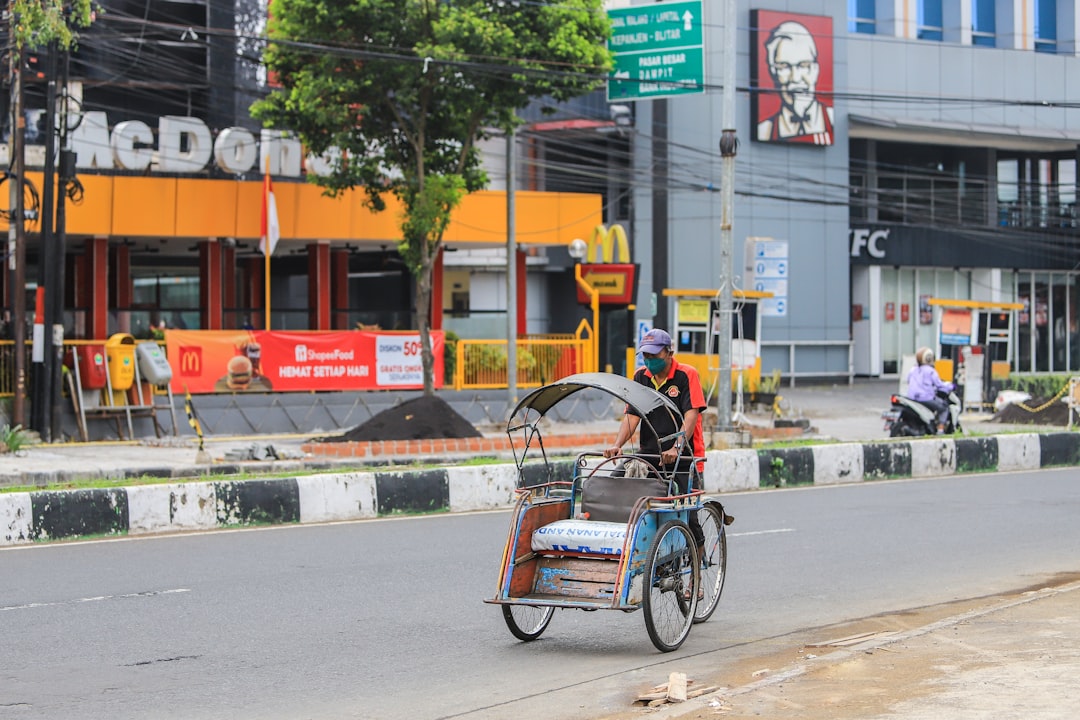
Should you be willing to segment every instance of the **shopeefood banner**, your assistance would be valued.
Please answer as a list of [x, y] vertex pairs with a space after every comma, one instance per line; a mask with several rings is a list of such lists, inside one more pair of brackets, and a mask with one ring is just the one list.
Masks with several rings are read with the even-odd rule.
[[[174, 393], [257, 392], [328, 391], [387, 389], [417, 389], [423, 387], [420, 335], [415, 332], [365, 331], [295, 332], [246, 330], [200, 331], [167, 330], [165, 334], [166, 352], [173, 372], [172, 387]], [[443, 331], [431, 331], [435, 387], [442, 387], [444, 379], [443, 351], [445, 340]]]

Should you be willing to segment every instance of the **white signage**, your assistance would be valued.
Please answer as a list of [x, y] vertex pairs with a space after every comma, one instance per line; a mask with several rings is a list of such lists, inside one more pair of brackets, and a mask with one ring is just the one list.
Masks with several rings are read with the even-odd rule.
[[777, 298], [766, 298], [761, 300], [761, 313], [763, 317], [784, 317], [787, 313], [787, 309], [786, 298]]
[[257, 139], [249, 130], [239, 127], [226, 128], [214, 135], [203, 121], [194, 117], [166, 116], [159, 118], [157, 132], [145, 123], [139, 120], [118, 122], [110, 132], [106, 112], [90, 111], [81, 115], [81, 121], [72, 132], [71, 141], [78, 168], [85, 169], [145, 171], [176, 174], [200, 173], [212, 162], [224, 172], [236, 174], [269, 172], [273, 176], [300, 177], [303, 170], [319, 175], [328, 175], [341, 156], [340, 149], [332, 148], [322, 155], [304, 157], [300, 140], [290, 133], [262, 128]]
[[775, 297], [786, 297], [788, 294], [788, 283], [787, 279], [756, 278], [753, 282], [753, 289], [757, 292], [766, 292], [770, 293]]
[[788, 277], [788, 264], [786, 259], [760, 259], [755, 261], [754, 270], [755, 281], [760, 278], [769, 278], [782, 279]]
[[788, 256], [788, 244], [786, 241], [766, 240], [757, 240], [755, 243], [755, 258], [771, 258], [786, 259]]
[[758, 292], [767, 292], [772, 294], [772, 298], [762, 298], [759, 303], [761, 317], [785, 317], [787, 313], [788, 280], [790, 269], [788, 258], [789, 242], [775, 240], [771, 238], [748, 238], [744, 247], [745, 263], [752, 276], [751, 287]]
[[414, 386], [423, 384], [423, 371], [421, 357], [421, 345], [419, 335], [378, 335], [375, 340], [376, 344], [376, 381], [378, 385], [392, 386], [397, 385], [407, 385]]

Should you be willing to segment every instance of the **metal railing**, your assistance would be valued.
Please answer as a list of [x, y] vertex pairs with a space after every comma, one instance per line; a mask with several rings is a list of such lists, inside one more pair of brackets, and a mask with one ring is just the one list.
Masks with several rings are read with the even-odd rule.
[[[591, 357], [591, 341], [570, 336], [541, 336], [516, 339], [517, 387], [524, 388], [538, 387], [574, 373], [595, 370]], [[507, 340], [476, 340], [458, 339], [453, 386], [455, 390], [470, 389], [496, 389], [508, 387], [507, 356]]]
[[[788, 347], [788, 369], [781, 374], [789, 378], [789, 387], [795, 387], [797, 377], [847, 377], [848, 384], [852, 385], [854, 381], [854, 343], [850, 340], [781, 340], [767, 341], [763, 340], [759, 342], [763, 348], [770, 347]], [[847, 347], [847, 371], [826, 371], [822, 370], [804, 371], [797, 371], [797, 348], [828, 348], [830, 347]]]
[[[14, 397], [15, 385], [15, 349], [14, 342], [10, 340], [0, 340], [0, 397]], [[25, 366], [28, 375], [31, 364], [30, 352], [31, 347], [28, 341], [25, 345]]]

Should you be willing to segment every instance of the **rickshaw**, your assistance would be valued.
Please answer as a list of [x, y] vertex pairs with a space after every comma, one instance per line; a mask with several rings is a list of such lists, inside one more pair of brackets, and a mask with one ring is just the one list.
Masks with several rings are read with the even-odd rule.
[[[496, 596], [484, 602], [499, 604], [510, 632], [521, 641], [534, 641], [545, 631], [556, 609], [643, 611], [647, 632], [655, 647], [662, 652], [676, 651], [685, 640], [693, 624], [706, 621], [715, 611], [724, 585], [727, 559], [726, 527], [732, 520], [719, 501], [705, 495], [696, 476], [697, 463], [689, 458], [666, 470], [657, 457], [629, 453], [606, 459], [601, 451], [578, 453], [569, 471], [547, 457], [540, 425], [553, 406], [582, 391], [599, 391], [624, 402], [628, 409], [641, 417], [641, 431], [654, 431], [647, 417], [656, 410], [667, 414], [680, 429], [683, 415], [668, 397], [630, 379], [609, 373], [580, 373], [536, 389], [519, 402], [507, 424], [517, 468], [516, 498], [502, 559]], [[691, 512], [696, 514], [704, 534], [704, 545], [699, 549], [689, 526]], [[660, 436], [661, 444], [682, 434]], [[543, 463], [527, 462], [538, 453]], [[690, 473], [690, 483], [676, 475]]]

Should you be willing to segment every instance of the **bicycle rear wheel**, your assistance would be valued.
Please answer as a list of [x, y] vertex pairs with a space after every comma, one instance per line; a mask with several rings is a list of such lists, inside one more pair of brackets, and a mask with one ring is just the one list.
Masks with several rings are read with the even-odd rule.
[[694, 622], [701, 623], [709, 619], [717, 607], [725, 583], [727, 553], [726, 536], [723, 511], [716, 503], [707, 503], [697, 512], [704, 536], [704, 551], [701, 560], [701, 595], [695, 611]]
[[685, 640], [693, 623], [699, 585], [698, 550], [688, 525], [680, 520], [671, 520], [662, 526], [651, 544], [645, 567], [645, 590], [643, 605], [646, 628], [655, 647], [664, 652], [676, 650]]

